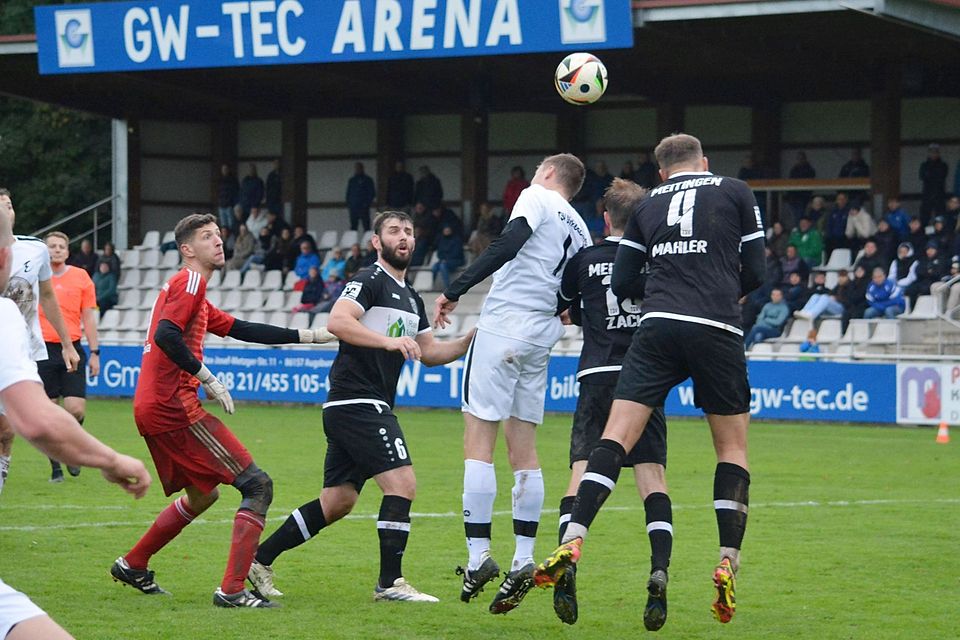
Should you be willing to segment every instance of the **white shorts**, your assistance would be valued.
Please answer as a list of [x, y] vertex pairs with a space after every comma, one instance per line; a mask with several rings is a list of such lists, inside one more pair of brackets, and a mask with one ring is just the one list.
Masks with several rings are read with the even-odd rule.
[[467, 353], [462, 379], [462, 411], [488, 421], [501, 421], [511, 417], [537, 424], [542, 423], [550, 352], [549, 348], [494, 334], [478, 329]]
[[45, 615], [44, 611], [38, 607], [25, 595], [9, 586], [0, 579], [0, 639], [5, 638], [15, 625], [29, 619]]

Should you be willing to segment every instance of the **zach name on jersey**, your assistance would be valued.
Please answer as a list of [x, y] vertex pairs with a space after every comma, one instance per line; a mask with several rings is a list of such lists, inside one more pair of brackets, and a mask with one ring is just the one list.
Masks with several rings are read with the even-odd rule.
[[635, 328], [640, 326], [641, 314], [622, 314], [614, 316], [607, 316], [607, 329], [610, 330], [626, 328]]
[[654, 245], [652, 251], [652, 257], [656, 257], [660, 255], [679, 254], [705, 254], [707, 251], [707, 240], [681, 240], [679, 241], [667, 242]]

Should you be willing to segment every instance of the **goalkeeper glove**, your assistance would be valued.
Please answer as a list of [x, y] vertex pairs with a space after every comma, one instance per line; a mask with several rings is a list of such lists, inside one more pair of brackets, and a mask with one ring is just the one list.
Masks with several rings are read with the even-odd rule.
[[231, 415], [235, 412], [234, 404], [229, 392], [226, 388], [212, 373], [205, 365], [201, 365], [200, 369], [195, 376], [201, 383], [208, 398], [216, 399], [225, 411]]
[[338, 339], [335, 335], [328, 331], [326, 327], [322, 327], [315, 329], [299, 329], [299, 341], [303, 344], [323, 344], [331, 342]]

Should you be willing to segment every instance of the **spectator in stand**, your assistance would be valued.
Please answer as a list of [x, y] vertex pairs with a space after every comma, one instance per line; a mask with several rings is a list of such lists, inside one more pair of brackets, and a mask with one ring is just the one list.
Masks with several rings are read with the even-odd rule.
[[450, 275], [465, 264], [465, 258], [463, 246], [463, 238], [459, 228], [449, 224], [444, 224], [436, 245], [437, 260], [432, 267], [432, 271], [434, 278], [439, 274], [445, 290], [450, 285]]
[[[814, 168], [810, 163], [804, 151], [798, 151], [796, 157], [796, 162], [791, 168], [788, 175], [789, 179], [812, 179], [816, 178], [816, 172]], [[804, 205], [806, 203], [809, 198], [804, 199]]]
[[334, 274], [325, 281], [321, 301], [315, 308], [316, 311], [322, 313], [329, 313], [339, 298], [346, 284], [346, 280], [339, 278]]
[[323, 295], [325, 289], [323, 280], [320, 276], [319, 267], [312, 266], [308, 269], [301, 293], [300, 302], [291, 309], [291, 313], [312, 312], [318, 304], [322, 301]]
[[248, 173], [242, 180], [240, 184], [240, 204], [243, 215], [241, 219], [244, 223], [252, 208], [259, 207], [264, 198], [265, 186], [263, 181], [258, 175], [257, 167], [254, 163], [250, 163], [248, 169]]
[[267, 213], [267, 226], [272, 234], [279, 237], [284, 229], [290, 231], [290, 225], [284, 220], [283, 216], [272, 211], [268, 210]]
[[631, 160], [628, 160], [623, 163], [621, 170], [621, 173], [619, 177], [623, 179], [632, 181], [636, 172], [633, 164]]
[[[794, 226], [794, 221], [802, 215], [806, 206], [813, 194], [809, 191], [794, 191], [788, 193], [786, 197], [786, 201], [789, 206], [791, 215], [785, 217], [784, 214], [788, 212], [781, 211], [781, 219], [788, 218], [785, 222], [790, 227]], [[796, 157], [796, 163], [789, 169], [788, 177], [795, 180], [816, 178], [816, 172], [814, 168], [810, 163], [804, 151], [798, 151]]]
[[778, 221], [773, 223], [768, 232], [767, 246], [777, 258], [781, 258], [785, 256], [787, 247], [789, 243], [790, 237], [786, 231], [782, 222]]
[[960, 229], [960, 196], [956, 195], [952, 195], [947, 201], [944, 214], [947, 229], [952, 230], [955, 235]]
[[788, 306], [791, 313], [802, 309], [809, 299], [814, 290], [807, 285], [807, 279], [802, 277], [798, 272], [794, 272], [788, 275], [787, 287], [784, 291], [784, 299]]
[[906, 241], [910, 243], [914, 250], [915, 254], [920, 255], [923, 251], [927, 242], [927, 238], [924, 227], [919, 217], [915, 217], [910, 219], [909, 232]]
[[911, 303], [911, 308], [915, 307], [917, 299], [920, 295], [930, 294], [932, 285], [938, 283], [949, 272], [950, 264], [947, 258], [940, 254], [938, 243], [934, 240], [930, 240], [925, 248], [925, 254], [916, 262], [916, 280], [904, 289], [904, 293]]
[[269, 227], [265, 226], [261, 228], [255, 247], [254, 252], [249, 256], [240, 269], [241, 277], [255, 265], [263, 266], [266, 261], [267, 255], [275, 248], [278, 238], [271, 233]]
[[[799, 349], [801, 353], [820, 353], [820, 347], [817, 341], [818, 334], [818, 330], [814, 328], [811, 328], [807, 335], [806, 340], [800, 345]], [[812, 358], [805, 358], [806, 360], [810, 360]]]
[[840, 168], [839, 175], [840, 178], [864, 178], [870, 176], [870, 170], [869, 166], [862, 157], [862, 149], [854, 147], [851, 151], [851, 158]]
[[821, 196], [815, 196], [811, 201], [809, 206], [803, 215], [811, 220], [814, 226], [820, 227], [822, 222], [826, 220], [828, 211], [825, 198]]
[[339, 247], [333, 247], [326, 257], [322, 266], [321, 273], [324, 282], [328, 282], [332, 276], [338, 280], [343, 280], [346, 267], [346, 260], [343, 255], [343, 250]]
[[638, 162], [633, 179], [638, 185], [647, 189], [651, 189], [657, 186], [660, 182], [658, 167], [655, 162], [652, 161], [650, 152], [646, 151], [641, 151], [638, 155]]
[[363, 252], [362, 267], [372, 266], [377, 261], [378, 255], [376, 249], [375, 249], [371, 239], [369, 239]]
[[[873, 239], [876, 245], [877, 251], [883, 265], [889, 264], [896, 252], [896, 248], [900, 241], [899, 236], [884, 217], [878, 223], [878, 229]], [[872, 268], [867, 272], [872, 274]]]
[[218, 216], [221, 227], [235, 228], [235, 220], [233, 216], [233, 209], [239, 203], [240, 193], [240, 186], [236, 176], [233, 173], [229, 165], [223, 164], [220, 171], [220, 177], [218, 181]]
[[82, 239], [80, 247], [80, 251], [76, 253], [70, 253], [69, 257], [66, 262], [67, 265], [77, 267], [86, 270], [89, 277], [96, 273], [99, 256], [95, 251], [91, 240], [87, 239]]
[[[801, 310], [794, 312], [793, 317], [814, 321], [823, 314], [841, 317], [845, 307], [836, 297], [834, 292], [826, 287], [826, 272], [819, 271], [814, 274], [814, 284], [809, 298]], [[843, 274], [846, 278], [846, 270]]]
[[251, 235], [255, 238], [259, 238], [262, 229], [266, 228], [269, 222], [268, 217], [265, 211], [257, 206], [253, 206], [249, 211], [249, 215], [244, 223]]
[[866, 299], [867, 290], [871, 282], [871, 272], [865, 271], [863, 267], [858, 265], [854, 270], [854, 277], [850, 284], [845, 305], [845, 311], [842, 320], [842, 330], [846, 332], [850, 319], [856, 319], [863, 318], [865, 312], [869, 305]]
[[789, 308], [785, 301], [782, 290], [776, 288], [771, 291], [771, 300], [764, 305], [759, 314], [756, 321], [745, 338], [745, 349], [749, 350], [757, 342], [780, 336], [784, 326], [789, 316]]
[[909, 234], [909, 226], [911, 218], [902, 207], [899, 198], [889, 198], [887, 204], [887, 211], [885, 219], [898, 236], [899, 241], [906, 239]]
[[[941, 281], [931, 285], [931, 294], [937, 298], [938, 302], [938, 309], [952, 317], [956, 317], [956, 310], [960, 302], [960, 281], [949, 285], [949, 293], [947, 293], [948, 289], [948, 283], [954, 278], [960, 275], [960, 256], [955, 255], [952, 259], [950, 273], [944, 276]], [[946, 301], [943, 300], [946, 294]]]
[[442, 205], [443, 198], [444, 194], [441, 182], [430, 170], [429, 166], [424, 165], [419, 168], [419, 178], [415, 184], [414, 203], [422, 203], [427, 210], [431, 210]]
[[295, 251], [294, 262], [296, 258], [300, 253], [300, 245], [304, 240], [310, 243], [312, 252], [317, 252], [318, 248], [316, 240], [313, 236], [306, 231], [305, 227], [301, 225], [294, 226], [293, 237], [293, 242]]
[[806, 217], [801, 217], [798, 228], [793, 230], [790, 236], [789, 244], [796, 247], [799, 255], [808, 267], [814, 267], [822, 263], [823, 245], [823, 241], [820, 232], [812, 226], [812, 221]]
[[393, 173], [388, 178], [386, 201], [386, 206], [391, 209], [409, 212], [414, 202], [414, 180], [412, 175], [405, 170], [405, 164], [401, 159], [395, 162]]
[[96, 302], [100, 312], [99, 314], [101, 318], [105, 312], [114, 307], [118, 302], [118, 279], [116, 274], [112, 272], [108, 263], [101, 261], [98, 266], [98, 271], [94, 274], [93, 279], [96, 295]]
[[355, 173], [348, 181], [345, 199], [349, 213], [350, 229], [357, 230], [361, 225], [364, 231], [370, 230], [370, 210], [376, 199], [376, 190], [372, 178], [365, 173], [365, 168], [363, 162], [356, 162], [354, 167]]
[[760, 287], [741, 299], [742, 328], [747, 333], [755, 322], [757, 315], [764, 304], [770, 300], [770, 292], [776, 287], [780, 286], [783, 278], [779, 259], [772, 252], [770, 247], [765, 247], [765, 254], [766, 269], [763, 283]]
[[933, 143], [928, 146], [927, 158], [919, 167], [919, 178], [922, 184], [922, 196], [920, 210], [920, 218], [925, 227], [928, 223], [931, 216], [943, 212], [946, 195], [946, 181], [949, 170], [949, 166], [940, 158], [940, 148], [938, 144]]
[[506, 185], [502, 197], [504, 214], [509, 217], [522, 191], [531, 185], [525, 177], [524, 169], [520, 166], [516, 166], [511, 169], [511, 176]]
[[612, 183], [615, 177], [610, 173], [606, 164], [604, 161], [597, 161], [594, 166], [594, 170], [598, 178], [598, 189], [599, 189], [596, 200], [599, 201]]
[[306, 240], [302, 240], [299, 245], [300, 250], [300, 254], [297, 259], [294, 270], [298, 277], [303, 281], [308, 278], [310, 267], [316, 267], [319, 271], [320, 267], [320, 258], [313, 248], [313, 244]]
[[892, 261], [888, 272], [885, 269], [885, 276], [889, 272], [889, 277], [902, 289], [910, 286], [917, 280], [916, 271], [918, 266], [915, 252], [912, 244], [905, 242], [899, 245], [897, 251], [897, 257]]
[[866, 297], [869, 306], [865, 311], [863, 317], [867, 319], [882, 318], [892, 319], [904, 312], [905, 304], [901, 289], [892, 278], [887, 278], [882, 268], [876, 268], [872, 275], [872, 281], [867, 290]]
[[[279, 159], [274, 159], [271, 170], [268, 174], [265, 186], [265, 204], [267, 210], [282, 219], [283, 213], [282, 180], [281, 167]], [[274, 234], [279, 235], [279, 230], [276, 230]]]
[[252, 255], [256, 248], [257, 239], [250, 233], [245, 225], [241, 224], [234, 245], [234, 253], [232, 258], [225, 265], [225, 269], [239, 269], [245, 264], [247, 259]]
[[743, 159], [741, 167], [738, 171], [737, 178], [744, 181], [756, 180], [761, 178], [762, 174], [760, 170], [757, 166], [753, 154], [748, 154]]
[[780, 259], [781, 284], [786, 285], [788, 278], [791, 273], [796, 272], [800, 274], [802, 278], [806, 278], [809, 273], [809, 267], [800, 255], [796, 246], [791, 244], [787, 246], [784, 257]]
[[858, 202], [854, 202], [851, 206], [848, 215], [845, 233], [852, 256], [856, 256], [860, 249], [868, 239], [873, 237], [878, 230], [871, 214]]
[[349, 280], [363, 267], [363, 254], [359, 243], [353, 243], [350, 248], [350, 252], [345, 261], [345, 268], [344, 279]]
[[229, 261], [232, 257], [234, 252], [234, 247], [236, 238], [232, 232], [230, 227], [224, 226], [220, 226], [221, 239], [223, 243], [223, 248], [225, 260]]
[[289, 225], [282, 228], [279, 235], [272, 235], [272, 239], [263, 264], [265, 271], [279, 270], [283, 272], [284, 278], [290, 267], [287, 266], [287, 258], [292, 247], [294, 247], [292, 240], [292, 234]]
[[498, 237], [503, 229], [503, 218], [495, 213], [494, 209], [486, 202], [480, 204], [477, 221], [476, 229], [472, 234], [469, 241], [469, 250], [476, 256], [480, 255], [496, 237]]
[[927, 235], [928, 242], [932, 241], [936, 242], [941, 256], [950, 256], [954, 240], [954, 235], [952, 231], [952, 227], [947, 227], [946, 217], [942, 215], [938, 215], [933, 218], [932, 223], [933, 229], [931, 233]]
[[830, 212], [825, 224], [824, 237], [824, 244], [828, 256], [837, 248], [848, 248], [848, 243], [846, 233], [848, 219], [850, 208], [848, 198], [846, 193], [840, 192], [837, 193], [834, 205]]
[[111, 271], [119, 278], [121, 274], [121, 262], [119, 257], [116, 253], [115, 245], [111, 242], [106, 242], [103, 247], [103, 251], [98, 261], [98, 269], [100, 263], [106, 262], [109, 266]]
[[438, 207], [432, 210], [427, 223], [428, 233], [427, 237], [430, 251], [436, 249], [439, 240], [444, 226], [451, 226], [462, 241], [463, 235], [463, 226], [461, 221], [454, 211], [445, 207]]
[[857, 259], [854, 266], [862, 266], [866, 273], [872, 273], [875, 268], [879, 267], [883, 268], [889, 264], [892, 258], [888, 258], [879, 252], [878, 245], [875, 239], [870, 239], [865, 242], [863, 249], [863, 253]]

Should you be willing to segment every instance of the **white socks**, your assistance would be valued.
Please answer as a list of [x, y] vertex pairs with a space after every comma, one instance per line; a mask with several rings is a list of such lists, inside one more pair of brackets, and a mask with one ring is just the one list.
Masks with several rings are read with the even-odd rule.
[[7, 476], [10, 464], [10, 456], [6, 456], [0, 455], [0, 491], [2, 491], [5, 480]]
[[464, 525], [469, 556], [468, 570], [476, 570], [482, 562], [482, 557], [485, 553], [489, 554], [491, 539], [491, 527], [493, 508], [497, 490], [494, 464], [468, 459], [464, 462], [463, 505]]
[[522, 470], [514, 472], [515, 482], [512, 492], [512, 501], [513, 521], [516, 543], [516, 547], [511, 570], [515, 571], [528, 564], [533, 562], [534, 545], [544, 500], [544, 486], [542, 473], [540, 469]]

